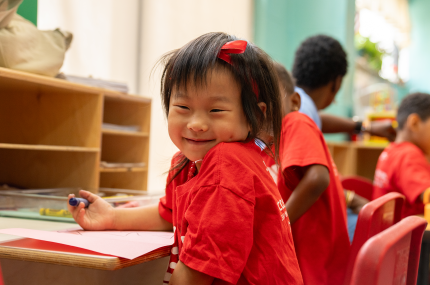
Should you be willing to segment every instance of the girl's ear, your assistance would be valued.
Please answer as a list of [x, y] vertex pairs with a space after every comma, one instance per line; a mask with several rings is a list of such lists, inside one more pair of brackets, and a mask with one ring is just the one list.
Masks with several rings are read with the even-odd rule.
[[258, 105], [260, 109], [263, 113], [266, 118], [266, 110], [267, 108], [266, 103], [262, 102], [259, 102]]

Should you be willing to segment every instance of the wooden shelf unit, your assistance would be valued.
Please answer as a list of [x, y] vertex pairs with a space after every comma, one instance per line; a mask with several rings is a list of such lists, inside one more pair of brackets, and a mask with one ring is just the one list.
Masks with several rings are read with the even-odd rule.
[[[25, 188], [81, 187], [97, 193], [99, 187], [146, 190], [149, 147], [149, 135], [151, 100], [147, 98], [76, 84], [62, 80], [6, 69], [0, 67], [0, 183]], [[100, 169], [100, 159], [109, 162], [145, 162], [145, 167], [126, 169]], [[138, 126], [140, 131], [132, 132], [106, 129], [102, 129], [102, 122], [124, 126]]]
[[368, 178], [373, 181], [376, 165], [380, 155], [385, 148], [385, 145], [371, 145], [361, 142], [327, 142], [328, 147], [331, 154], [340, 174], [344, 176], [356, 175]]
[[151, 103], [150, 99], [134, 96], [122, 96], [110, 93], [105, 95], [104, 105], [103, 122], [123, 126], [138, 126], [140, 130], [135, 132], [103, 129], [102, 132], [101, 160], [111, 163], [144, 163], [146, 167], [113, 169], [105, 168], [100, 170], [100, 187], [140, 190], [147, 190], [147, 184], [149, 149], [149, 139], [151, 108]]

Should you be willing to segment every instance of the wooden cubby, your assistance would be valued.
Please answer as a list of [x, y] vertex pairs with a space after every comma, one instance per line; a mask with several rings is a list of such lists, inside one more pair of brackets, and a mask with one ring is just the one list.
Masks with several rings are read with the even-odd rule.
[[357, 175], [373, 180], [377, 162], [381, 153], [384, 150], [385, 146], [381, 145], [368, 145], [362, 142], [327, 142], [327, 145], [331, 154], [340, 174], [343, 176]]
[[123, 126], [138, 126], [138, 131], [125, 131], [106, 129], [102, 130], [101, 160], [111, 163], [143, 163], [143, 166], [136, 167], [102, 168], [100, 170], [100, 187], [140, 190], [147, 190], [147, 184], [149, 149], [149, 139], [151, 108], [151, 99], [135, 96], [122, 96], [110, 93], [105, 95], [104, 105], [103, 122]]
[[[26, 188], [82, 187], [97, 193], [99, 187], [146, 190], [149, 146], [149, 134], [151, 99], [135, 96], [98, 88], [90, 87], [61, 80], [7, 69], [0, 67], [0, 183]], [[100, 159], [110, 162], [135, 163], [144, 163], [146, 167], [105, 169], [100, 168]], [[103, 122], [123, 126], [138, 126], [138, 131], [133, 132], [105, 129], [101, 128]]]

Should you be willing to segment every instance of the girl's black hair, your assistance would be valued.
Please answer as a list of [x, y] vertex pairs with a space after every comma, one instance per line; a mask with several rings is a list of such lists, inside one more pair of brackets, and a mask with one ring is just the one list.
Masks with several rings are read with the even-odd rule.
[[[170, 99], [174, 90], [181, 87], [185, 88], [189, 82], [199, 86], [207, 85], [207, 76], [216, 68], [225, 68], [231, 72], [241, 87], [241, 97], [242, 105], [250, 130], [247, 141], [257, 138], [262, 131], [272, 135], [274, 140], [265, 143], [269, 146], [273, 144], [275, 151], [272, 157], [278, 162], [279, 145], [282, 120], [280, 98], [276, 73], [273, 67], [273, 61], [263, 50], [248, 42], [245, 52], [241, 54], [231, 54], [231, 65], [218, 57], [221, 47], [228, 42], [238, 40], [235, 36], [220, 32], [214, 32], [205, 34], [191, 41], [181, 48], [164, 55], [161, 60], [164, 65], [161, 82], [161, 88], [162, 104], [167, 117], [169, 113]], [[177, 163], [169, 171], [175, 171], [168, 183], [173, 180], [189, 161], [183, 154]], [[266, 116], [262, 112], [257, 104], [263, 101], [266, 105]], [[258, 99], [253, 90], [253, 81], [258, 86]]]

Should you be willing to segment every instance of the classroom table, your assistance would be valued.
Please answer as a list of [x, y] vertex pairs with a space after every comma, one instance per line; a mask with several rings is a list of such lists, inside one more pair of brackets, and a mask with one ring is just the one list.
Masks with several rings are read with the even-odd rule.
[[430, 224], [428, 224], [423, 236], [423, 237], [420, 256], [419, 267], [417, 282], [418, 285], [426, 285], [430, 284], [429, 281], [430, 256]]
[[[132, 260], [100, 254], [82, 249], [61, 245], [56, 248], [46, 248], [47, 242], [28, 239], [22, 239], [15, 236], [0, 234], [0, 257], [0, 261], [5, 285], [16, 285], [20, 284], [69, 285], [82, 284], [101, 285], [120, 284], [124, 285], [145, 284], [161, 284], [168, 264], [170, 248], [166, 247]], [[9, 218], [0, 218], [0, 228], [25, 228], [43, 230], [62, 230], [78, 226], [76, 224]]]

